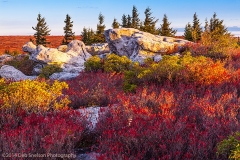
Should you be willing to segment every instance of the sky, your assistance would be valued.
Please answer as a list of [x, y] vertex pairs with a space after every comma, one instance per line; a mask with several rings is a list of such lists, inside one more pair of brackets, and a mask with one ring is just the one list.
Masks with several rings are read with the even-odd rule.
[[133, 6], [134, 4], [138, 10], [139, 17], [143, 22], [144, 18], [144, 12], [147, 7], [151, 7], [152, 16], [159, 20], [156, 27], [161, 27], [163, 15], [166, 14], [171, 25], [172, 28], [178, 29], [177, 35], [183, 35], [183, 29], [188, 22], [192, 23], [194, 13], [196, 12], [203, 27], [207, 17], [208, 21], [216, 11], [218, 19], [224, 20], [224, 25], [230, 29], [234, 35], [240, 35], [240, 0], [0, 0], [0, 35], [33, 35], [35, 31], [31, 28], [36, 26], [37, 22], [37, 15], [40, 13], [46, 20], [47, 24], [51, 30], [50, 35], [64, 35], [63, 28], [65, 25], [64, 21], [67, 13], [71, 16], [71, 20], [73, 20], [73, 31], [76, 35], [80, 35], [84, 27], [89, 28], [89, 27], [96, 31], [99, 13], [102, 13], [104, 17], [104, 24], [106, 25], [106, 29], [110, 29], [114, 18], [121, 23], [122, 14], [131, 14]]

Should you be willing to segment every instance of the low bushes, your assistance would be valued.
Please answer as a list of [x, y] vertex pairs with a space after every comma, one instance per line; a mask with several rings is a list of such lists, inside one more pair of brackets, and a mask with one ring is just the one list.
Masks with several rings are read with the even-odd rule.
[[18, 82], [7, 82], [2, 79], [0, 81], [0, 99], [2, 102], [2, 106], [1, 104], [0, 108], [4, 108], [8, 110], [13, 113], [17, 111], [18, 107], [24, 110], [29, 113], [34, 112], [36, 113], [42, 111], [56, 110], [64, 107], [68, 105], [69, 101], [67, 96], [62, 95], [62, 90], [68, 88], [68, 86], [65, 82], [61, 82], [55, 81], [51, 83], [48, 83], [44, 81], [40, 81], [36, 80], [32, 81], [30, 80], [26, 80]]
[[48, 65], [47, 65], [41, 69], [41, 71], [39, 77], [49, 79], [49, 78], [53, 73], [62, 72], [62, 69], [59, 64], [50, 64]]

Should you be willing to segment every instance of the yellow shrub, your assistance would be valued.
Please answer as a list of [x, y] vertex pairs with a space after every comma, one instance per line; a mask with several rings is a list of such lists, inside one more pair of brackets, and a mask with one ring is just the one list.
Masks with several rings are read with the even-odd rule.
[[22, 108], [28, 112], [32, 112], [47, 111], [54, 109], [60, 109], [68, 105], [70, 101], [69, 101], [67, 96], [62, 95], [62, 90], [68, 88], [68, 85], [64, 82], [55, 81], [51, 84], [49, 84], [44, 81], [40, 81], [36, 80], [32, 81], [30, 80], [26, 80], [18, 82], [12, 82], [8, 84], [1, 79], [0, 84], [1, 82], [0, 93], [0, 97], [2, 97], [3, 104], [0, 108], [5, 108], [14, 111], [18, 108]]
[[132, 61], [128, 58], [125, 56], [120, 57], [120, 56], [113, 54], [109, 54], [111, 55], [108, 55], [104, 63], [104, 70], [107, 72], [124, 72], [125, 70], [129, 70], [132, 63]]

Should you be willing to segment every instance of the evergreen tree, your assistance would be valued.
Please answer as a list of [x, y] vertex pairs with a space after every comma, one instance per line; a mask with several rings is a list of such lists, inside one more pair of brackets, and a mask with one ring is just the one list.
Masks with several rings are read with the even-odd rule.
[[184, 34], [184, 38], [187, 40], [192, 41], [193, 40], [192, 37], [192, 27], [190, 23], [188, 23], [185, 27]]
[[114, 20], [112, 24], [112, 28], [115, 29], [115, 28], [119, 28], [119, 24], [116, 19], [115, 17]]
[[124, 13], [123, 15], [122, 17], [121, 21], [122, 19], [122, 23], [121, 27], [123, 28], [127, 28], [127, 17]]
[[220, 59], [228, 57], [227, 52], [230, 49], [228, 48], [233, 48], [237, 46], [237, 42], [228, 31], [226, 27], [223, 24], [223, 20], [219, 20], [217, 17], [216, 13], [214, 13], [213, 17], [210, 19], [210, 23], [209, 24], [206, 20], [205, 25], [205, 30], [202, 35], [201, 43], [206, 46], [208, 46], [210, 50], [209, 55], [211, 57], [216, 58], [220, 58]]
[[131, 28], [133, 28], [138, 29], [140, 25], [140, 20], [138, 16], [139, 16], [138, 11], [136, 7], [137, 6], [133, 6], [132, 13], [132, 17]]
[[155, 26], [158, 21], [158, 20], [159, 19], [155, 20], [155, 17], [151, 17], [151, 9], [148, 7], [147, 7], [144, 13], [145, 15], [145, 19], [143, 23], [142, 25], [141, 23], [140, 30], [141, 30], [145, 32], [148, 32], [152, 34], [157, 34], [157, 31]]
[[73, 22], [72, 20], [71, 22], [71, 18], [67, 13], [66, 18], [64, 22], [65, 22], [65, 27], [63, 28], [64, 30], [65, 35], [63, 40], [62, 41], [62, 45], [66, 45], [71, 41], [75, 39], [75, 32], [72, 32]]
[[163, 20], [163, 24], [161, 24], [161, 27], [159, 29], [159, 34], [162, 36], [166, 36], [171, 37], [175, 36], [175, 35], [177, 31], [178, 30], [173, 30], [173, 28], [170, 28], [171, 23], [168, 22], [168, 19], [165, 13], [162, 22]]
[[82, 40], [86, 45], [91, 45], [94, 41], [94, 33], [92, 29], [88, 28], [88, 29], [84, 27], [82, 33], [81, 32]]
[[38, 14], [37, 20], [38, 22], [36, 26], [37, 27], [33, 27], [31, 28], [37, 32], [35, 33], [34, 34], [36, 45], [42, 45], [46, 47], [47, 44], [50, 44], [50, 42], [47, 42], [46, 37], [46, 36], [50, 35], [50, 33], [51, 29], [50, 31], [46, 22], [45, 23], [45, 18], [40, 16], [42, 15], [40, 14]]
[[223, 35], [228, 34], [227, 28], [223, 25], [223, 20], [219, 20], [217, 17], [216, 13], [215, 12], [213, 16], [210, 20], [210, 22], [209, 29], [211, 33], [214, 33], [219, 35]]
[[131, 20], [132, 20], [130, 15], [128, 15], [127, 20], [127, 28], [131, 28], [132, 24], [131, 25]]
[[105, 25], [103, 24], [104, 22], [104, 16], [100, 13], [98, 18], [99, 20], [99, 24], [97, 25], [97, 29], [95, 37], [95, 42], [100, 43], [104, 43], [105, 42], [105, 38], [104, 33]]
[[205, 20], [204, 32], [209, 32], [209, 26], [207, 18]]
[[202, 30], [200, 26], [201, 25], [198, 18], [197, 17], [196, 11], [193, 17], [193, 21], [192, 32], [192, 38], [194, 42], [196, 42], [200, 40], [201, 38]]

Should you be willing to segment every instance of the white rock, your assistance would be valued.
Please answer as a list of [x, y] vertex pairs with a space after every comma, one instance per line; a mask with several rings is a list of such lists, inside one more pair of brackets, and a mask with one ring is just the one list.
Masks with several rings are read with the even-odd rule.
[[91, 130], [95, 128], [97, 123], [98, 123], [100, 117], [104, 115], [108, 109], [108, 107], [87, 107], [89, 108], [78, 109], [78, 110], [81, 114], [82, 116], [86, 117], [87, 121], [88, 119], [89, 124], [88, 126]]
[[3, 78], [10, 80], [16, 81], [29, 79], [33, 80], [37, 78], [36, 76], [27, 76], [20, 71], [13, 67], [14, 66], [5, 65], [1, 67], [0, 72], [0, 76]]
[[[69, 77], [73, 77], [80, 73], [80, 72], [84, 70], [84, 64], [89, 57], [90, 59], [91, 55], [86, 51], [85, 44], [81, 41], [77, 40], [73, 40], [68, 44], [66, 49], [66, 45], [59, 46], [58, 49], [44, 47], [44, 46], [40, 45], [36, 47], [31, 41], [27, 43], [22, 47], [24, 51], [32, 53], [31, 54], [30, 59], [35, 60], [33, 61], [41, 62], [49, 64], [55, 63], [60, 64], [63, 70], [64, 71], [60, 74], [58, 73], [52, 76], [54, 78], [58, 77], [62, 79]], [[39, 69], [37, 67], [36, 72], [39, 72]], [[61, 51], [66, 50], [66, 53]], [[66, 76], [62, 75], [66, 74]], [[67, 74], [68, 71], [69, 74]]]
[[171, 49], [173, 49], [175, 45], [180, 46], [185, 45], [183, 44], [189, 43], [189, 41], [175, 38], [171, 37], [167, 37], [163, 36], [153, 35], [149, 33], [140, 31], [136, 29], [130, 28], [121, 28], [119, 29], [110, 29], [105, 31], [105, 38], [108, 43], [109, 48], [111, 53], [113, 53], [117, 54], [121, 56], [125, 55], [134, 61], [138, 61], [141, 63], [147, 58], [154, 58], [156, 55], [163, 54]]
[[92, 55], [99, 55], [107, 53], [110, 53], [109, 46], [108, 48], [108, 43], [95, 43], [97, 44], [93, 44], [90, 46], [86, 46], [86, 49], [88, 52], [89, 53]]
[[162, 56], [160, 55], [155, 55], [153, 59], [155, 62], [158, 62], [162, 60]]
[[66, 45], [60, 45], [57, 49], [59, 50], [57, 51], [65, 52], [67, 50], [68, 46]]
[[55, 80], [66, 80], [74, 78], [78, 76], [80, 74], [78, 73], [63, 72], [60, 72], [58, 73], [54, 73], [48, 78]]

